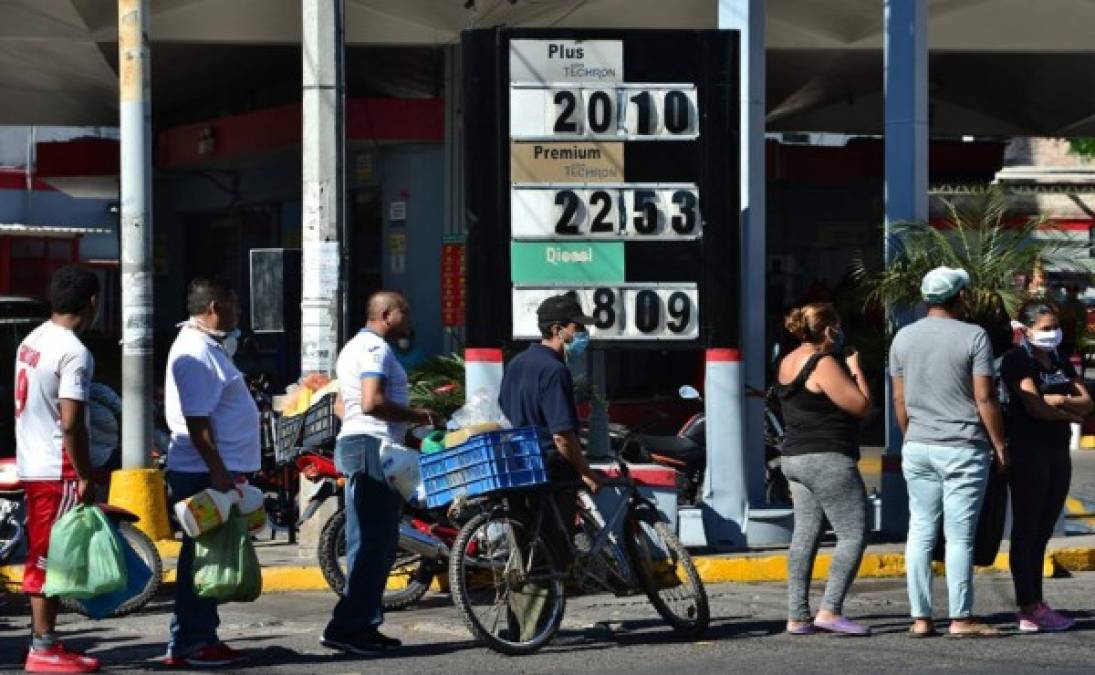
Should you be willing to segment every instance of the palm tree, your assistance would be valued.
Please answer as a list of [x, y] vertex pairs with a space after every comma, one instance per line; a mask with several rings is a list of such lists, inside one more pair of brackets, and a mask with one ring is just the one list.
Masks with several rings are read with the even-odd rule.
[[1027, 297], [1027, 292], [1017, 280], [1018, 275], [1029, 277], [1046, 263], [1061, 267], [1074, 266], [1074, 259], [1087, 243], [1068, 239], [1067, 235], [1046, 225], [1045, 217], [1032, 218], [1018, 224], [1009, 221], [1006, 190], [997, 185], [972, 192], [960, 201], [952, 199], [943, 200], [947, 213], [946, 222], [940, 226], [919, 222], [903, 222], [891, 226], [889, 243], [893, 252], [891, 263], [882, 269], [872, 271], [861, 256], [854, 260], [852, 273], [865, 288], [867, 306], [890, 308], [887, 334], [895, 328], [893, 317], [910, 314], [921, 302], [920, 283], [927, 271], [939, 266], [958, 267], [966, 270], [972, 279], [967, 306], [967, 320], [985, 327], [991, 334], [1004, 329]]

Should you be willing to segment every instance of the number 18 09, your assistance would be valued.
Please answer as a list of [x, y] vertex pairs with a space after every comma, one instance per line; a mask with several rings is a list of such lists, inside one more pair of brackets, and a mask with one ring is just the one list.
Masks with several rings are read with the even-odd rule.
[[599, 339], [694, 339], [698, 333], [697, 294], [695, 288], [603, 288], [570, 291], [595, 320], [589, 328], [593, 337]]

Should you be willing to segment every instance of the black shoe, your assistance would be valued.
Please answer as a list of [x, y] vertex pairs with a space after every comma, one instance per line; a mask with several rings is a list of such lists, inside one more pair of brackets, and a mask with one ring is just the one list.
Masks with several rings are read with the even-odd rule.
[[360, 655], [371, 655], [398, 648], [403, 645], [400, 640], [386, 636], [375, 630], [350, 636], [333, 633], [326, 630], [320, 638], [320, 644], [328, 648]]

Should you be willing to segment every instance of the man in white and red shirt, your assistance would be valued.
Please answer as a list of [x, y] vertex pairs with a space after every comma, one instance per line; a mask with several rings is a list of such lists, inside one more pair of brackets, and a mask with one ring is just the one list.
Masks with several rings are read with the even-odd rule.
[[66, 649], [55, 637], [57, 599], [42, 595], [51, 528], [55, 521], [76, 503], [94, 503], [94, 492], [90, 485], [91, 471], [86, 403], [95, 364], [91, 354], [76, 335], [90, 327], [96, 318], [100, 288], [98, 278], [86, 269], [69, 266], [56, 271], [50, 283], [51, 318], [28, 335], [17, 349], [15, 369], [15, 420], [17, 469], [25, 491], [28, 549], [22, 589], [30, 596], [32, 615], [32, 644], [24, 666], [27, 672], [94, 672], [100, 666], [97, 659]]

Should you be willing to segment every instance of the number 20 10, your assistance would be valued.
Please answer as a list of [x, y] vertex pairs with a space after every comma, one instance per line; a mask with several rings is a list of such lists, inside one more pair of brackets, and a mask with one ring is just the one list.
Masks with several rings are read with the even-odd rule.
[[608, 90], [604, 89], [580, 90], [559, 89], [552, 92], [551, 99], [553, 122], [552, 130], [554, 134], [602, 137], [615, 137], [620, 135], [658, 137], [693, 136], [697, 133], [698, 114], [694, 89], [686, 90], [679, 89], [657, 90], [625, 89]]

